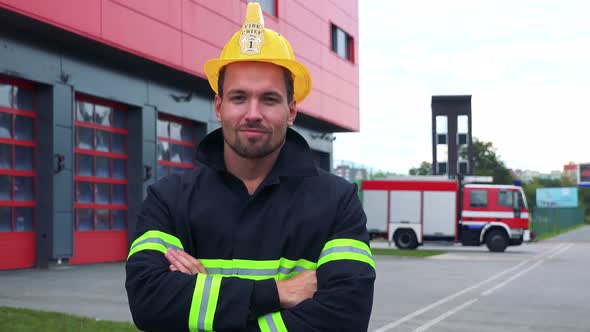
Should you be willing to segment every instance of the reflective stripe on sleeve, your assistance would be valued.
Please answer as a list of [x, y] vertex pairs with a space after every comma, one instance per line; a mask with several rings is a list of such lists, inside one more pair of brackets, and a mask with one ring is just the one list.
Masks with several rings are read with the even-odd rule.
[[218, 276], [213, 276], [202, 274], [196, 274], [196, 281], [190, 308], [188, 326], [189, 324], [189, 331], [213, 331], [213, 323], [219, 295], [222, 277]]
[[174, 236], [160, 231], [152, 230], [153, 231], [148, 231], [134, 241], [130, 248], [129, 253], [127, 259], [137, 252], [144, 250], [154, 250], [159, 251], [165, 254], [168, 248], [172, 248], [184, 250], [182, 244], [180, 240]]
[[283, 258], [276, 260], [254, 260], [232, 259], [227, 260], [221, 259], [198, 259], [205, 268], [209, 274], [215, 275], [239, 277], [246, 279], [259, 280], [266, 279], [285, 280], [304, 271], [316, 269], [317, 264], [313, 262], [302, 259], [296, 261]]
[[280, 312], [273, 312], [258, 318], [258, 322], [261, 332], [288, 332], [288, 331], [282, 319]]
[[375, 268], [375, 264], [370, 249], [364, 242], [352, 239], [335, 239], [326, 243], [320, 255], [317, 266], [320, 266], [331, 261], [340, 260], [354, 260], [366, 263]]

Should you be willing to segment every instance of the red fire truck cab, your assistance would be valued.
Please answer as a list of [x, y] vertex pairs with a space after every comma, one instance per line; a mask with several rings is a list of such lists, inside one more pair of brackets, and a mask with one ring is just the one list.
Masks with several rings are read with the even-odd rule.
[[446, 241], [459, 242], [464, 245], [477, 246], [485, 243], [490, 251], [502, 252], [509, 246], [522, 244], [524, 238], [528, 236], [529, 214], [525, 198], [521, 187], [512, 185], [470, 184], [462, 185], [459, 181], [440, 177], [401, 177], [400, 179], [378, 180], [366, 180], [362, 182], [363, 207], [367, 216], [367, 227], [372, 237], [382, 236], [401, 249], [413, 249], [427, 241]]

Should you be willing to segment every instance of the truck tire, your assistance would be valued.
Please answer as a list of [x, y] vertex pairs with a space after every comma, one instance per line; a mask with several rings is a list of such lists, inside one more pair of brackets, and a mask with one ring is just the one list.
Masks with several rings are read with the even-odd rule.
[[412, 230], [406, 229], [401, 229], [396, 232], [394, 236], [394, 241], [396, 246], [400, 249], [406, 250], [409, 249], [416, 249], [418, 245], [417, 240], [415, 234]]
[[486, 239], [486, 244], [488, 248], [491, 252], [504, 252], [509, 243], [509, 240], [506, 235], [505, 232], [497, 229], [491, 230], [489, 234], [487, 234]]

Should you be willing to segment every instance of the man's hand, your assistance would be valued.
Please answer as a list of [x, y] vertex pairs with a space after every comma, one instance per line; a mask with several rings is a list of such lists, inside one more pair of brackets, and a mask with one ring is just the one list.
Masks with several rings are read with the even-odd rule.
[[315, 271], [305, 271], [298, 275], [287, 280], [277, 282], [277, 289], [279, 294], [280, 302], [282, 308], [290, 308], [295, 306], [306, 299], [312, 298], [314, 293], [317, 291], [317, 279]]
[[201, 263], [196, 259], [182, 250], [177, 250], [170, 248], [166, 252], [165, 256], [171, 265], [169, 267], [171, 271], [179, 271], [188, 274], [193, 275], [199, 273], [206, 274], [207, 272]]

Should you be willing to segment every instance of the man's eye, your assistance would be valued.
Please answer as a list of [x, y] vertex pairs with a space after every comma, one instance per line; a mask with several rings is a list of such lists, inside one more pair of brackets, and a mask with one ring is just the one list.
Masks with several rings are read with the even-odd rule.
[[264, 99], [263, 97], [263, 102], [268, 105], [273, 105], [279, 102], [279, 100], [277, 98], [273, 97], [265, 97]]
[[230, 97], [230, 101], [236, 103], [240, 103], [245, 101], [245, 96], [237, 95], [236, 96], [232, 96]]

